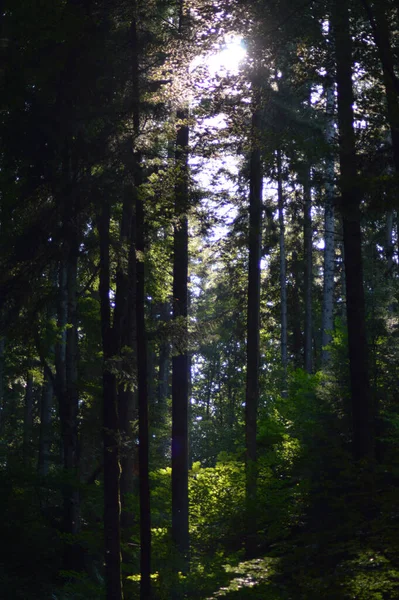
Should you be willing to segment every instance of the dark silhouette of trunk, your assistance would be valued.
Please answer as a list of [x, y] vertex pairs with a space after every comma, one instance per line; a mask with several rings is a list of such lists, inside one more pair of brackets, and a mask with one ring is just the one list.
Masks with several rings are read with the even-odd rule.
[[352, 408], [353, 442], [353, 451], [355, 458], [372, 458], [374, 454], [373, 416], [369, 377], [365, 311], [365, 302], [363, 284], [362, 241], [361, 233], [360, 192], [358, 183], [357, 162], [353, 121], [352, 55], [348, 0], [336, 0], [334, 7], [334, 17], [333, 24], [335, 40], [337, 76], [340, 171], [341, 207], [343, 227], [347, 317]]
[[334, 86], [329, 77], [325, 85], [325, 89], [327, 100], [326, 113], [327, 119], [326, 132], [325, 136], [329, 147], [329, 154], [326, 160], [325, 204], [324, 227], [324, 239], [325, 243], [324, 254], [323, 300], [322, 313], [322, 365], [327, 366], [330, 356], [327, 347], [331, 342], [334, 325], [334, 314], [333, 310], [334, 300], [335, 232], [334, 197], [334, 158], [332, 150], [335, 135], [334, 122]]
[[172, 537], [180, 558], [181, 570], [187, 573], [189, 566], [188, 491], [188, 403], [189, 369], [187, 315], [188, 317], [188, 223], [187, 214], [189, 202], [188, 193], [188, 152], [189, 128], [185, 122], [188, 117], [188, 110], [179, 110], [176, 118], [184, 124], [179, 126], [177, 135], [175, 161], [176, 168], [175, 207], [176, 223], [174, 231], [173, 288], [173, 318], [179, 322], [180, 352], [172, 357]]
[[[77, 488], [79, 453], [78, 424], [79, 401], [78, 386], [78, 347], [77, 324], [77, 281], [78, 247], [76, 236], [76, 231], [72, 236], [67, 265], [67, 297], [68, 323], [66, 335], [66, 361], [65, 365], [66, 379], [66, 393], [63, 404], [61, 423], [63, 437], [64, 459], [64, 468], [71, 481], [66, 487], [66, 495], [64, 499], [64, 520], [67, 531], [73, 534], [77, 534], [79, 530], [80, 514], [80, 500]], [[76, 550], [71, 549], [71, 562], [76, 568], [81, 566], [76, 563]]]
[[394, 213], [392, 209], [387, 213], [386, 220], [386, 246], [385, 250], [387, 263], [387, 273], [391, 274], [393, 266], [394, 246], [393, 235], [393, 227]]
[[[189, 145], [188, 108], [180, 107], [175, 116], [179, 124], [176, 137], [175, 160], [175, 219], [173, 245], [173, 284], [172, 297], [173, 318], [179, 329], [179, 349], [172, 358], [172, 539], [178, 558], [178, 570], [187, 574], [190, 564], [189, 513], [188, 488], [189, 454], [189, 427], [188, 420], [189, 374], [190, 363], [188, 349], [188, 220], [189, 198], [188, 145]], [[184, 0], [180, 0], [179, 9], [179, 33], [184, 38], [188, 28], [188, 19], [183, 6]], [[176, 587], [173, 591], [173, 598], [179, 598], [178, 582], [175, 582]]]
[[287, 288], [286, 265], [285, 234], [284, 211], [284, 196], [282, 174], [282, 153], [280, 149], [277, 152], [277, 173], [278, 195], [279, 240], [280, 256], [280, 291], [281, 313], [281, 359], [283, 371], [283, 379], [282, 386], [284, 392], [286, 387], [286, 380], [288, 361], [287, 334], [288, 329], [287, 320]]
[[[250, 158], [249, 223], [249, 256], [247, 322], [247, 367], [246, 390], [245, 419], [246, 467], [246, 518], [247, 522], [246, 553], [249, 558], [254, 554], [256, 546], [257, 518], [257, 450], [256, 446], [257, 424], [257, 415], [259, 396], [260, 340], [260, 271], [261, 249], [262, 205], [262, 188], [263, 182], [261, 154], [259, 145], [260, 117], [257, 107], [253, 113], [251, 126], [252, 146]], [[259, 100], [258, 93], [255, 92], [255, 106]]]
[[38, 469], [38, 475], [45, 476], [49, 473], [50, 459], [50, 453], [52, 437], [51, 435], [52, 415], [53, 393], [54, 395], [53, 382], [49, 375], [45, 370], [40, 406], [40, 423]]
[[[140, 600], [149, 600], [151, 596], [151, 520], [149, 474], [149, 431], [148, 412], [149, 408], [148, 393], [148, 360], [145, 317], [145, 271], [144, 267], [145, 241], [144, 228], [145, 228], [143, 200], [139, 189], [142, 181], [141, 153], [133, 147], [133, 174], [135, 189], [136, 230], [136, 323], [137, 345], [138, 400], [139, 434], [139, 488], [140, 510], [140, 571], [141, 575], [140, 592]], [[131, 26], [132, 70], [133, 98], [133, 121], [134, 137], [137, 138], [140, 130], [140, 91], [139, 68], [139, 44], [136, 18], [133, 18]]]
[[0, 335], [0, 434], [2, 433], [5, 416], [5, 399], [4, 392], [5, 388], [4, 375], [4, 362], [5, 358], [4, 354], [5, 350], [5, 337]]
[[[169, 393], [169, 381], [170, 359], [170, 343], [165, 337], [160, 343], [158, 358], [158, 370], [157, 393], [157, 408], [156, 412], [157, 418], [157, 426], [161, 429], [165, 424], [167, 417], [167, 400]], [[160, 308], [160, 323], [168, 323], [170, 320], [170, 302], [163, 302]], [[166, 448], [164, 443], [162, 440], [158, 449], [161, 458], [165, 457]]]
[[302, 366], [303, 337], [302, 336], [301, 320], [300, 316], [302, 311], [300, 296], [301, 282], [301, 277], [302, 271], [301, 266], [301, 262], [296, 251], [293, 251], [292, 256], [292, 266], [291, 270], [292, 274], [292, 286], [291, 293], [290, 310], [293, 317], [291, 321], [292, 333], [292, 345], [291, 349], [294, 362], [297, 368]]
[[306, 168], [303, 185], [304, 203], [304, 297], [305, 313], [304, 336], [304, 366], [307, 373], [312, 373], [313, 363], [313, 354], [312, 309], [312, 295], [313, 273], [313, 239], [311, 209], [311, 190], [309, 169]]
[[[136, 196], [137, 249], [139, 258], [137, 262], [137, 293], [136, 306], [137, 328], [137, 351], [138, 385], [139, 427], [139, 450], [140, 506], [141, 578], [140, 596], [142, 600], [151, 598], [151, 523], [149, 477], [149, 462], [148, 385], [148, 374], [145, 317], [145, 295], [144, 254], [145, 249], [144, 234], [144, 208], [139, 192]], [[140, 164], [135, 167], [140, 170]]]
[[396, 171], [399, 171], [399, 104], [398, 100], [399, 94], [399, 80], [395, 72], [396, 61], [391, 46], [389, 25], [386, 13], [389, 7], [387, 2], [383, 0], [374, 0], [372, 3], [367, 0], [362, 0], [362, 3], [365, 8], [373, 33], [375, 43], [377, 47], [383, 71], [384, 84], [386, 92], [388, 115], [391, 130], [394, 153], [395, 167]]
[[391, 300], [392, 296], [392, 274], [394, 263], [394, 249], [393, 230], [394, 216], [394, 212], [392, 209], [388, 211], [386, 218], [386, 242], [385, 247], [386, 261], [386, 272], [388, 284], [388, 293], [390, 300], [388, 307], [388, 312], [391, 317], [393, 313], [393, 304]]
[[[77, 275], [79, 244], [79, 212], [77, 194], [74, 184], [76, 167], [72, 159], [69, 143], [65, 139], [63, 149], [61, 179], [61, 189], [64, 201], [61, 210], [63, 244], [62, 245], [62, 255], [59, 266], [57, 316], [59, 335], [55, 349], [55, 392], [58, 400], [61, 434], [62, 456], [65, 479], [63, 486], [63, 531], [69, 535], [76, 535], [79, 530], [80, 518], [78, 484], [78, 463], [79, 459], [78, 436], [78, 411], [79, 405], [77, 364], [78, 360], [77, 311]], [[68, 536], [65, 545], [64, 565], [67, 570], [78, 570], [82, 568], [76, 547]]]
[[27, 372], [24, 405], [24, 422], [23, 445], [23, 460], [25, 465], [28, 465], [32, 452], [32, 440], [33, 418], [33, 375], [30, 367]]
[[98, 219], [98, 226], [100, 241], [100, 283], [99, 287], [101, 310], [101, 318], [102, 340], [104, 360], [103, 375], [103, 425], [104, 465], [104, 544], [106, 600], [123, 600], [123, 592], [121, 576], [120, 506], [120, 439], [116, 374], [111, 365], [117, 354], [117, 346], [114, 330], [111, 325], [111, 314], [109, 298], [110, 284], [110, 258], [109, 254], [110, 242], [109, 236], [110, 216], [110, 207], [104, 202], [101, 214]]
[[[124, 369], [128, 374], [128, 379], [118, 386], [118, 402], [119, 424], [121, 439], [121, 453], [120, 457], [121, 469], [120, 485], [121, 507], [121, 533], [123, 541], [128, 542], [132, 534], [135, 516], [129, 509], [129, 496], [134, 493], [135, 481], [134, 474], [136, 458], [135, 446], [132, 425], [137, 416], [137, 395], [135, 375], [137, 361], [136, 338], [136, 273], [134, 208], [135, 194], [131, 187], [127, 187], [124, 191], [120, 236], [120, 253], [116, 277], [116, 288], [114, 322], [114, 332], [124, 365]], [[124, 560], [129, 560], [127, 555]]]

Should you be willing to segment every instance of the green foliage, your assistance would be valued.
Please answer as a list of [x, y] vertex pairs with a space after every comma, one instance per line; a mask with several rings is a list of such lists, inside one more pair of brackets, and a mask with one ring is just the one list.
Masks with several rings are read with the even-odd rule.
[[232, 459], [216, 463], [215, 467], [201, 468], [200, 463], [194, 463], [190, 476], [189, 484], [190, 494], [190, 531], [194, 547], [200, 554], [209, 553], [218, 549], [240, 549], [244, 533], [242, 526], [244, 510], [245, 490], [245, 473], [243, 463]]

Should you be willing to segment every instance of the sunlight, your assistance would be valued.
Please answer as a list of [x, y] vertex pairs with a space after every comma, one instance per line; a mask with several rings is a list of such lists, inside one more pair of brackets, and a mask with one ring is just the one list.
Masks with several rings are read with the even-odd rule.
[[210, 76], [230, 74], [237, 74], [241, 63], [245, 58], [247, 53], [243, 43], [243, 39], [241, 36], [232, 34], [225, 37], [224, 42], [220, 45], [218, 50], [210, 54], [198, 56], [191, 63], [190, 71], [193, 72], [197, 67], [202, 66], [207, 67]]
[[240, 63], [246, 58], [246, 50], [243, 44], [242, 37], [237, 35], [231, 35], [226, 38], [221, 50], [207, 57], [206, 62], [209, 68], [210, 74], [213, 75], [223, 72], [227, 72], [235, 75], [239, 71]]

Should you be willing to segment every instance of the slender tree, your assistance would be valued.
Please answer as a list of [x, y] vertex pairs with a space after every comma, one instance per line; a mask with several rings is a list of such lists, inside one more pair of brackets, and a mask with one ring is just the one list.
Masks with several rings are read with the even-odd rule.
[[303, 188], [304, 202], [304, 275], [305, 285], [304, 289], [305, 293], [304, 306], [305, 304], [304, 351], [304, 363], [305, 369], [308, 373], [312, 373], [313, 363], [313, 348], [312, 299], [313, 275], [313, 235], [312, 226], [311, 203], [311, 193], [310, 172], [309, 167], [305, 167]]
[[185, 109], [177, 112], [177, 118], [180, 122], [176, 142], [176, 174], [175, 199], [176, 223], [174, 233], [173, 292], [173, 316], [179, 323], [179, 331], [182, 338], [182, 347], [178, 354], [173, 356], [172, 361], [172, 537], [182, 560], [183, 569], [188, 569], [189, 543], [188, 518], [188, 374], [189, 364], [188, 349], [183, 346], [187, 344], [188, 332], [187, 327], [188, 305], [188, 224], [187, 214], [188, 206], [188, 151], [189, 129], [187, 123], [188, 114]]
[[357, 169], [357, 161], [353, 121], [352, 52], [348, 0], [335, 0], [333, 17], [337, 74], [337, 94], [339, 137], [341, 206], [343, 225], [344, 253], [349, 354], [352, 407], [353, 447], [354, 456], [359, 459], [374, 457], [373, 414], [369, 379], [364, 290], [363, 283], [362, 239], [361, 231], [360, 192]]
[[256, 511], [257, 485], [257, 450], [256, 446], [257, 424], [257, 417], [259, 398], [260, 340], [260, 295], [262, 204], [263, 175], [260, 142], [260, 126], [259, 89], [254, 92], [254, 105], [251, 129], [251, 149], [249, 171], [249, 237], [248, 241], [249, 255], [247, 321], [247, 368], [245, 414], [246, 466], [246, 502], [247, 524], [246, 552], [248, 556], [252, 555], [255, 549], [257, 528]]
[[286, 265], [285, 234], [284, 207], [284, 196], [282, 166], [282, 154], [281, 149], [277, 149], [277, 174], [278, 196], [279, 241], [280, 257], [280, 292], [281, 314], [281, 360], [283, 371], [283, 392], [286, 387], [286, 379], [288, 363], [288, 346], [287, 303], [287, 288]]
[[112, 363], [117, 355], [117, 345], [115, 337], [115, 331], [112, 326], [109, 296], [110, 286], [110, 206], [104, 201], [101, 213], [98, 219], [98, 226], [100, 242], [100, 277], [99, 288], [101, 308], [101, 321], [104, 362], [103, 373], [103, 449], [104, 471], [104, 526], [105, 578], [106, 596], [107, 600], [123, 600], [123, 595], [121, 572], [120, 495], [120, 437], [117, 395], [117, 382], [115, 370]]
[[324, 91], [326, 95], [326, 131], [325, 135], [329, 150], [325, 165], [325, 171], [326, 175], [325, 184], [324, 234], [324, 241], [325, 245], [324, 252], [323, 285], [322, 326], [322, 363], [324, 367], [329, 361], [329, 352], [327, 347], [331, 341], [334, 324], [334, 314], [333, 310], [334, 294], [334, 273], [335, 251], [335, 225], [334, 202], [334, 185], [335, 173], [334, 156], [332, 150], [332, 146], [335, 134], [334, 123], [334, 107], [335, 103], [334, 94], [334, 85], [331, 76], [327, 75], [325, 80]]
[[[139, 443], [139, 486], [140, 508], [140, 571], [141, 575], [140, 594], [141, 600], [151, 599], [151, 519], [149, 473], [149, 426], [148, 415], [149, 405], [148, 382], [148, 358], [146, 334], [145, 313], [145, 224], [143, 199], [140, 187], [142, 182], [142, 175], [141, 154], [133, 144], [133, 174], [135, 189], [136, 249], [136, 267], [137, 275], [136, 298], [136, 316], [138, 391]], [[139, 55], [140, 47], [138, 35], [138, 12], [136, 3], [135, 8], [136, 13], [131, 24], [132, 65], [133, 103], [133, 119], [134, 139], [137, 140], [140, 130], [140, 96]]]

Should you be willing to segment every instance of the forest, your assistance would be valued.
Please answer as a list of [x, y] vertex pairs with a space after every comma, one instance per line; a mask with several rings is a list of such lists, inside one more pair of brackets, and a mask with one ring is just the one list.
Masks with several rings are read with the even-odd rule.
[[399, 0], [7, 0], [0, 0], [0, 511], [0, 599], [5, 600], [350, 600], [391, 600], [399, 598], [399, 82]]

